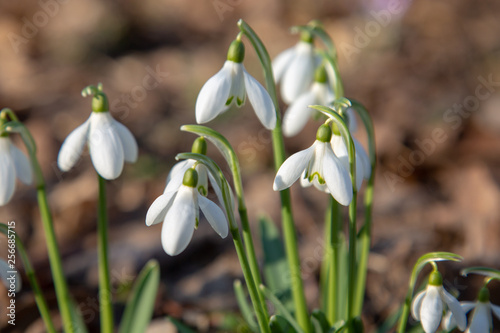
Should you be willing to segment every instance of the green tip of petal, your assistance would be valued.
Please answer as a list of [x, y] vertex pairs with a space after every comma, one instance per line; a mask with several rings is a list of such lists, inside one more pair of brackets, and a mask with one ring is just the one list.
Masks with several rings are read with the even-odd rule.
[[183, 185], [194, 188], [197, 186], [198, 180], [198, 174], [196, 170], [192, 168], [189, 168], [185, 173], [183, 179]]
[[245, 48], [243, 43], [239, 40], [234, 40], [231, 44], [229, 48], [227, 56], [227, 60], [232, 61], [236, 63], [240, 63], [243, 62], [245, 54]]
[[433, 271], [430, 275], [428, 284], [434, 286], [442, 286], [442, 276], [440, 272], [438, 271]]
[[482, 287], [479, 292], [478, 295], [478, 301], [484, 303], [485, 303], [489, 302], [490, 298], [490, 293], [487, 287]]
[[207, 145], [206, 141], [204, 137], [198, 137], [193, 143], [192, 147], [191, 152], [194, 153], [205, 155], [206, 155], [207, 151]]
[[332, 135], [332, 131], [329, 125], [325, 124], [324, 124], [320, 126], [317, 131], [316, 138], [318, 141], [325, 142], [330, 142]]

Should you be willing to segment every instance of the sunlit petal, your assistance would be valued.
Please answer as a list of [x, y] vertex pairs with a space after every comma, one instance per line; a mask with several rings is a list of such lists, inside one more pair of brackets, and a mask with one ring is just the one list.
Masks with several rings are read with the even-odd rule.
[[274, 181], [273, 189], [276, 191], [280, 191], [289, 187], [298, 179], [303, 172], [307, 166], [314, 152], [314, 144], [312, 146], [302, 151], [296, 153], [289, 157], [281, 166], [278, 171]]
[[273, 73], [275, 82], [278, 83], [281, 79], [284, 73], [290, 64], [294, 56], [295, 52], [295, 47], [292, 47], [282, 52], [273, 60], [272, 65]]
[[420, 311], [422, 303], [423, 298], [425, 295], [426, 291], [424, 290], [420, 292], [413, 298], [411, 306], [411, 311], [412, 315], [415, 320], [420, 321]]
[[15, 183], [16, 173], [14, 165], [9, 149], [10, 142], [8, 138], [0, 138], [0, 206], [8, 203], [12, 197], [15, 189]]
[[208, 199], [201, 195], [198, 195], [198, 199], [199, 207], [214, 230], [223, 238], [227, 237], [229, 229], [228, 228], [228, 223], [226, 219], [225, 215], [221, 209], [214, 203]]
[[171, 205], [176, 192], [169, 192], [161, 195], [153, 202], [147, 212], [145, 221], [147, 226], [150, 226], [161, 222], [165, 219], [166, 213], [168, 209]]
[[203, 85], [197, 98], [195, 109], [197, 123], [205, 123], [212, 120], [221, 112], [225, 109], [226, 103], [230, 95], [231, 85], [231, 73], [234, 63], [231, 61], [226, 61], [221, 70], [212, 77]]
[[326, 145], [326, 149], [323, 164], [323, 168], [322, 173], [328, 188], [332, 196], [342, 205], [347, 206], [351, 201], [353, 196], [352, 185], [349, 174], [345, 168], [342, 165], [339, 159], [334, 154], [330, 145]]
[[464, 311], [457, 299], [451, 295], [442, 287], [440, 289], [440, 294], [442, 299], [448, 306], [448, 307], [453, 314], [454, 317], [457, 324], [457, 326], [461, 331], [465, 330], [467, 323], [467, 319]]
[[283, 119], [283, 134], [288, 137], [294, 136], [298, 134], [304, 127], [309, 119], [311, 115], [312, 111], [308, 106], [318, 104], [317, 99], [313, 91], [308, 91], [295, 100], [288, 108], [285, 113]]
[[426, 292], [421, 303], [420, 316], [421, 323], [423, 328], [426, 333], [434, 333], [439, 326], [441, 319], [443, 311], [443, 303], [440, 296], [439, 288], [443, 288], [429, 285], [426, 290]]
[[303, 93], [308, 90], [313, 81], [314, 76], [315, 64], [313, 46], [312, 44], [304, 42], [299, 42], [296, 46], [295, 55], [287, 69], [283, 75], [283, 78], [281, 82], [281, 91], [283, 100], [288, 104], [292, 103], [295, 100]]
[[90, 125], [90, 118], [70, 133], [63, 143], [59, 152], [58, 159], [58, 166], [60, 170], [65, 171], [69, 171], [75, 164], [78, 160], [80, 156], [87, 141]]
[[21, 181], [26, 184], [31, 184], [33, 176], [32, 170], [30, 162], [25, 154], [10, 142], [10, 151], [15, 168], [17, 178]]
[[473, 312], [469, 327], [467, 332], [474, 333], [489, 333], [492, 322], [491, 314], [489, 306], [486, 303], [478, 302]]
[[266, 89], [254, 78], [244, 70], [244, 79], [247, 93], [251, 104], [257, 116], [261, 122], [264, 127], [270, 130], [274, 129], [276, 125], [276, 115], [274, 106], [273, 102]]
[[122, 124], [117, 121], [114, 121], [113, 124], [114, 125], [118, 135], [120, 138], [122, 143], [124, 154], [124, 160], [128, 162], [136, 162], [138, 155], [138, 146], [136, 141], [129, 129]]

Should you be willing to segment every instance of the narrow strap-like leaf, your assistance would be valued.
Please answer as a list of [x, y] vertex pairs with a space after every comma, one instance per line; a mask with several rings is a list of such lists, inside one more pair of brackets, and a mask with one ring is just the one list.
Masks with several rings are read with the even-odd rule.
[[254, 315], [250, 306], [247, 300], [245, 291], [244, 290], [242, 284], [240, 280], [234, 280], [233, 287], [235, 292], [236, 298], [238, 305], [243, 317], [253, 332], [258, 332], [258, 326], [255, 320]]

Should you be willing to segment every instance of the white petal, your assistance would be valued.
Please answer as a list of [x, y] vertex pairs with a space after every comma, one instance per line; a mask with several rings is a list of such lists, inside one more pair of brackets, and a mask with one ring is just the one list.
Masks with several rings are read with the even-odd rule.
[[314, 143], [312, 146], [302, 151], [300, 151], [290, 156], [281, 166], [278, 171], [274, 181], [273, 187], [274, 191], [280, 191], [285, 189], [291, 186], [300, 176], [303, 172], [307, 166], [314, 152]]
[[175, 164], [170, 171], [167, 177], [164, 193], [174, 191], [176, 191], [182, 183], [184, 175], [187, 170], [192, 167], [195, 162], [194, 160], [184, 160]]
[[15, 168], [17, 178], [21, 181], [26, 184], [31, 184], [33, 176], [30, 162], [25, 154], [10, 142], [10, 151]]
[[245, 85], [249, 100], [257, 116], [265, 128], [271, 130], [275, 128], [276, 124], [276, 115], [274, 106], [273, 102], [266, 89], [254, 78], [244, 70], [244, 77]]
[[286, 111], [283, 118], [283, 134], [288, 137], [294, 136], [298, 134], [304, 127], [311, 116], [312, 110], [307, 106], [311, 105], [318, 104], [316, 97], [313, 91], [308, 91], [295, 100], [289, 107]]
[[172, 256], [179, 254], [186, 248], [190, 241], [194, 232], [196, 216], [195, 208], [197, 209], [194, 200], [196, 194], [194, 188], [183, 186], [181, 186], [170, 208], [167, 212], [162, 228], [162, 232], [161, 236], [162, 240], [162, 246], [166, 253]]
[[226, 219], [225, 215], [221, 209], [214, 203], [208, 199], [201, 195], [198, 195], [198, 200], [199, 206], [201, 210], [212, 227], [222, 238], [226, 238], [228, 234], [229, 229], [228, 228], [228, 223]]
[[448, 310], [442, 319], [441, 325], [446, 331], [450, 331], [456, 327], [456, 322], [452, 312]]
[[420, 321], [420, 313], [422, 301], [424, 296], [425, 296], [426, 290], [424, 290], [420, 292], [413, 298], [411, 306], [411, 311], [412, 315], [415, 320]]
[[441, 319], [443, 311], [443, 305], [438, 288], [440, 288], [428, 284], [427, 288], [426, 293], [421, 303], [420, 316], [421, 323], [423, 328], [426, 333], [434, 333], [439, 326]]
[[304, 170], [300, 177], [300, 182], [301, 186], [305, 188], [308, 187], [312, 186], [312, 185], [311, 181], [310, 183], [306, 176], [306, 171]]
[[7, 204], [13, 196], [15, 188], [15, 182], [16, 174], [14, 164], [11, 155], [9, 151], [10, 140], [8, 138], [4, 138], [0, 137], [0, 206]]
[[65, 171], [69, 171], [75, 164], [78, 160], [83, 150], [84, 146], [87, 141], [90, 125], [90, 118], [81, 125], [71, 132], [68, 136], [64, 141], [60, 149], [58, 157], [58, 166], [60, 170]]
[[[347, 146], [341, 136], [337, 135], [332, 135], [332, 147], [335, 154], [341, 162], [343, 166], [347, 171], [350, 175], [350, 170], [349, 159], [348, 155]], [[356, 171], [356, 182], [357, 190], [359, 190], [365, 177], [365, 173], [364, 164], [361, 156], [358, 152], [358, 149], [355, 144]]]
[[290, 64], [295, 54], [295, 47], [294, 47], [287, 49], [279, 54], [272, 62], [272, 66], [275, 83], [278, 83], [281, 79], [284, 73]]
[[492, 311], [499, 320], [500, 320], [500, 306], [499, 306], [492, 304], [491, 305], [491, 309]]
[[347, 109], [348, 127], [350, 132], [353, 133], [357, 131], [357, 120], [356, 118], [354, 109], [350, 108]]
[[296, 46], [296, 53], [285, 73], [284, 73], [281, 85], [282, 99], [289, 105], [303, 93], [308, 90], [313, 81], [314, 77], [315, 64], [313, 49], [313, 45], [305, 42], [299, 42]]
[[442, 300], [448, 305], [448, 307], [453, 314], [454, 317], [457, 324], [457, 326], [461, 331], [465, 330], [467, 323], [467, 319], [465, 313], [457, 299], [450, 294], [443, 288], [441, 287], [440, 291]]
[[211, 121], [220, 113], [226, 109], [226, 103], [229, 97], [231, 86], [231, 74], [234, 63], [231, 61], [226, 61], [221, 70], [212, 77], [203, 85], [197, 98], [195, 109], [197, 123], [205, 123]]
[[207, 167], [203, 164], [199, 164], [196, 166], [196, 170], [198, 174], [198, 181], [197, 186], [198, 192], [204, 195], [205, 197], [208, 193], [208, 175], [207, 177], [208, 172]]
[[244, 77], [246, 72], [242, 63], [234, 63], [232, 67], [231, 78], [231, 88], [229, 98], [232, 98], [230, 105], [235, 103], [239, 107], [245, 103], [246, 90]]
[[122, 173], [124, 162], [124, 153], [122, 144], [113, 122], [116, 122], [108, 112], [93, 112], [91, 116], [91, 122], [88, 140], [91, 159], [94, 166], [99, 175], [104, 178], [110, 180], [115, 179]]
[[161, 222], [165, 219], [166, 213], [168, 209], [171, 205], [173, 201], [174, 195], [178, 192], [174, 191], [175, 192], [171, 192], [165, 193], [159, 196], [151, 205], [147, 212], [145, 221], [147, 226], [150, 226]]
[[[364, 148], [358, 140], [353, 137], [353, 139], [357, 156], [357, 163], [362, 165], [363, 169], [363, 178], [368, 180], [370, 178], [371, 172], [371, 165], [370, 160]], [[358, 163], [358, 159], [359, 161], [361, 163]]]
[[330, 145], [325, 143], [326, 147], [324, 159], [322, 174], [329, 190], [333, 197], [342, 205], [347, 206], [351, 201], [353, 196], [352, 185], [349, 174], [342, 165], [339, 159], [334, 154]]
[[131, 163], [136, 162], [138, 155], [138, 146], [136, 141], [134, 137], [128, 128], [127, 128], [122, 124], [115, 120], [114, 125], [121, 140], [123, 148], [124, 154], [124, 160]]
[[478, 302], [476, 307], [472, 315], [472, 319], [471, 319], [469, 327], [468, 332], [473, 333], [490, 333], [490, 327], [492, 324], [492, 320], [490, 310], [488, 305], [484, 303]]

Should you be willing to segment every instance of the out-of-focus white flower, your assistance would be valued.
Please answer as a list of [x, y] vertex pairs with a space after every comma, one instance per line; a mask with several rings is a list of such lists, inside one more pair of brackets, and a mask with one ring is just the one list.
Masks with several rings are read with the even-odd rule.
[[241, 41], [235, 40], [231, 45], [228, 52], [228, 57], [221, 70], [208, 80], [203, 86], [197, 98], [195, 109], [197, 123], [205, 123], [212, 120], [222, 113], [226, 111], [233, 105], [240, 107], [244, 104], [247, 95], [254, 110], [261, 123], [268, 129], [274, 129], [276, 125], [276, 115], [274, 105], [270, 96], [266, 89], [254, 78], [248, 73], [242, 63], [244, 56], [244, 46]]
[[455, 318], [458, 328], [463, 331], [466, 327], [467, 322], [464, 310], [462, 308], [457, 300], [443, 288], [441, 274], [437, 271], [433, 271], [429, 278], [429, 282], [426, 289], [418, 293], [414, 298], [412, 302], [411, 312], [414, 319], [421, 322], [423, 328], [426, 333], [434, 333], [438, 328], [442, 318], [445, 306], [447, 306]]
[[319, 66], [315, 74], [315, 79], [311, 86], [303, 93], [289, 106], [284, 115], [283, 122], [283, 134], [286, 136], [295, 136], [302, 130], [311, 116], [313, 110], [307, 107], [310, 105], [328, 105], [334, 100], [334, 96], [329, 84], [328, 83], [326, 72], [324, 66]]
[[94, 167], [100, 176], [108, 180], [115, 179], [120, 176], [125, 162], [134, 162], [137, 160], [138, 152], [137, 142], [129, 130], [123, 125], [114, 119], [107, 109], [102, 111], [93, 111], [88, 119], [81, 125], [71, 132], [62, 144], [58, 157], [58, 166], [63, 171], [69, 171], [76, 163], [80, 157], [85, 145], [88, 144], [91, 159]]
[[[370, 160], [364, 148], [358, 140], [352, 137], [355, 147], [356, 167], [356, 186], [359, 191], [361, 186], [364, 179], [369, 180], [371, 173], [371, 167]], [[331, 142], [333, 150], [336, 155], [340, 160], [343, 164], [346, 169], [350, 171], [348, 152], [347, 146], [343, 138], [339, 135], [333, 134]]]
[[[493, 323], [492, 312], [500, 321], [500, 306], [492, 304], [489, 299], [489, 290], [484, 286], [479, 292], [478, 299], [476, 302], [462, 302], [460, 303], [462, 310], [466, 313], [473, 310], [472, 317], [469, 321], [469, 325], [465, 333], [488, 333], [492, 331]], [[456, 327], [457, 323], [454, 315], [452, 312], [448, 312], [443, 320], [443, 325], [445, 329], [449, 331]]]
[[348, 171], [344, 167], [333, 151], [330, 141], [332, 134], [330, 127], [327, 125], [321, 125], [317, 132], [316, 141], [307, 149], [294, 154], [287, 159], [282, 165], [278, 171], [274, 181], [273, 190], [280, 191], [289, 187], [302, 175], [303, 181], [309, 185], [313, 185], [320, 190], [330, 193], [340, 204], [347, 206], [351, 201], [353, 196], [352, 185]]
[[32, 180], [32, 171], [30, 163], [28, 159], [24, 153], [16, 147], [13, 144], [8, 136], [0, 136], [0, 206], [7, 204], [13, 196], [15, 189], [15, 181], [17, 177], [22, 182], [26, 184], [31, 184]]
[[317, 65], [319, 65], [320, 59], [315, 54], [312, 36], [306, 34], [295, 46], [286, 50], [281, 53], [274, 59], [272, 64], [274, 77], [276, 83], [281, 85], [281, 95], [284, 102], [290, 104], [300, 97], [304, 93], [308, 91], [314, 79], [314, 73]]
[[[182, 184], [176, 189], [171, 191], [167, 191], [156, 199], [150, 207], [146, 216], [146, 225], [151, 225], [163, 222], [161, 238], [163, 247], [166, 253], [172, 256], [177, 255], [185, 249], [191, 240], [194, 230], [197, 226], [199, 219], [199, 209], [201, 209], [206, 218], [214, 230], [223, 238], [227, 237], [228, 233], [228, 223], [224, 213], [217, 205], [199, 193], [197, 189], [198, 181], [198, 174], [195, 169], [191, 168], [184, 173], [182, 180]], [[179, 177], [178, 173], [175, 178]]]

